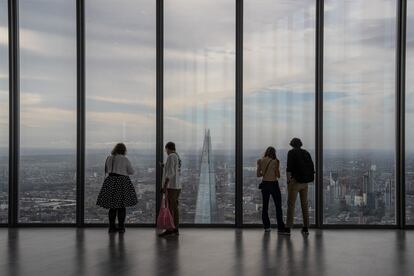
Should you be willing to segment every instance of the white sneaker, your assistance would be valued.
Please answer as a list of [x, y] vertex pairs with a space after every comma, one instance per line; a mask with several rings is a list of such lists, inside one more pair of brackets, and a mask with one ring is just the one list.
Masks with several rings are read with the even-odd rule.
[[267, 228], [263, 231], [267, 232], [271, 232], [271, 228]]

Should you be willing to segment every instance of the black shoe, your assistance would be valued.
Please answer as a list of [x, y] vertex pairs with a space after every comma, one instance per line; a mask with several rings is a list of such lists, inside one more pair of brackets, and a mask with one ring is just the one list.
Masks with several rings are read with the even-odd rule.
[[283, 229], [278, 231], [278, 234], [283, 235], [290, 235], [291, 234], [290, 229], [291, 228], [285, 228]]
[[159, 234], [158, 236], [160, 237], [164, 237], [174, 234], [174, 231], [172, 230], [165, 230], [165, 231]]
[[125, 227], [119, 227], [117, 230], [118, 232], [122, 234], [125, 233]]
[[114, 227], [109, 227], [108, 232], [109, 233], [116, 233], [117, 231], [118, 230]]
[[178, 236], [179, 234], [179, 230], [177, 229], [175, 229], [171, 232], [174, 232], [172, 233]]
[[309, 235], [309, 231], [307, 227], [303, 227], [301, 232], [303, 233], [301, 234], [308, 235]]

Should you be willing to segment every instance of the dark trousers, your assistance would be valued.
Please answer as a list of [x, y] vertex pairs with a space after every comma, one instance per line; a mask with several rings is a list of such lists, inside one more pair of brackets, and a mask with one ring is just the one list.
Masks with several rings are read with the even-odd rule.
[[179, 227], [179, 198], [181, 190], [182, 189], [168, 189], [168, 200], [169, 208], [174, 220], [175, 229], [178, 229]]
[[276, 181], [263, 181], [262, 190], [261, 188], [262, 194], [263, 203], [262, 212], [262, 218], [263, 224], [265, 229], [270, 227], [271, 225], [268, 213], [269, 204], [270, 196], [272, 196], [276, 209], [277, 228], [280, 230], [284, 229], [283, 214], [281, 199], [281, 194], [278, 182]]
[[115, 208], [113, 209], [109, 209], [108, 215], [109, 219], [109, 227], [112, 229], [116, 228], [115, 227], [115, 223], [117, 215], [118, 217], [118, 224], [119, 228], [123, 228], [125, 227], [126, 209], [127, 208]]

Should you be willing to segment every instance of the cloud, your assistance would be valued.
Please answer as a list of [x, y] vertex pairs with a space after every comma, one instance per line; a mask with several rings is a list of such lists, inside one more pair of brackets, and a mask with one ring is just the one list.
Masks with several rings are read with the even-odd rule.
[[75, 57], [76, 51], [76, 36], [59, 35], [53, 34], [45, 33], [39, 30], [35, 31], [21, 27], [20, 30], [20, 45], [21, 55], [24, 59], [25, 52], [27, 51], [27, 54], [35, 54], [39, 56], [51, 58], [68, 59]]
[[87, 146], [90, 148], [100, 148], [115, 144], [115, 142], [123, 141], [135, 147], [142, 148], [151, 149], [154, 147], [155, 135], [155, 114], [127, 113], [119, 111], [117, 112], [109, 112], [105, 111], [97, 112], [92, 112], [88, 111], [86, 116], [87, 130]]
[[315, 1], [293, 0], [280, 0], [276, 1], [268, 0], [257, 0], [255, 1], [246, 1], [244, 4], [244, 24], [243, 26], [245, 35], [255, 34], [260, 29], [265, 29], [269, 28], [274, 29], [295, 29], [295, 31], [302, 31], [308, 29], [313, 29], [315, 25]]
[[8, 28], [5, 26], [1, 26], [0, 24], [0, 47], [8, 47]]
[[[393, 147], [395, 101], [395, 45], [396, 3], [392, 0], [368, 0], [364, 1], [325, 1], [324, 104], [326, 147], [341, 148], [361, 147], [376, 148]], [[244, 33], [244, 123], [246, 147], [274, 143], [283, 146], [292, 135], [305, 137], [307, 141], [314, 141], [315, 59], [315, 1], [294, 0], [284, 1], [259, 0], [245, 2]], [[232, 147], [234, 143], [235, 97], [234, 75], [235, 59], [235, 0], [206, 1], [176, 0], [165, 2], [165, 64], [164, 77], [165, 131], [171, 139], [177, 139], [188, 148], [201, 146], [204, 126], [212, 128], [216, 148]], [[86, 2], [86, 44], [88, 145], [92, 147], [124, 139], [139, 146], [153, 146], [155, 131], [155, 1], [127, 1], [91, 0]], [[22, 118], [25, 127], [25, 145], [65, 144], [65, 136], [75, 137], [76, 81], [76, 13], [74, 1], [41, 0], [21, 2], [21, 56]], [[4, 19], [0, 25], [0, 52], [7, 56], [7, 30]], [[7, 89], [7, 69], [0, 65], [1, 97]], [[408, 16], [408, 58], [413, 45], [412, 16]], [[407, 100], [408, 115], [414, 110]]]
[[105, 111], [109, 113], [115, 111], [121, 111], [126, 114], [126, 113], [137, 114], [151, 114], [155, 113], [155, 98], [150, 100], [146, 99], [138, 100], [138, 98], [134, 97], [132, 99], [126, 98], [120, 98], [100, 96], [87, 96], [86, 104], [88, 112], [100, 112]]
[[21, 94], [21, 104], [24, 106], [37, 105], [42, 102], [42, 96], [38, 94], [34, 93], [26, 93], [28, 92]]

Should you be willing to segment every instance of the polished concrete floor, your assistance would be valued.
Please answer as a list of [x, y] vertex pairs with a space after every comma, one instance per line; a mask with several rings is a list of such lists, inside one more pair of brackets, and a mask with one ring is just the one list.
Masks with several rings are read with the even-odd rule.
[[276, 230], [266, 235], [261, 229], [183, 229], [179, 238], [158, 238], [152, 228], [129, 228], [124, 235], [110, 235], [102, 228], [77, 229], [73, 228], [28, 228], [12, 229], [2, 228], [0, 232], [0, 275], [18, 276], [23, 275], [45, 276], [50, 275], [97, 275], [101, 276], [110, 275], [118, 276], [127, 275], [141, 276], [162, 275], [235, 275], [239, 276], [248, 275], [366, 275], [414, 275], [414, 231], [386, 230], [312, 230], [310, 236], [305, 238], [298, 231], [294, 231], [291, 237], [277, 236]]

